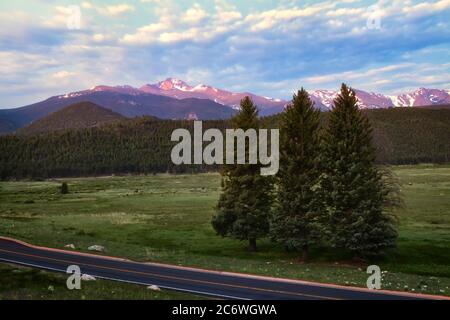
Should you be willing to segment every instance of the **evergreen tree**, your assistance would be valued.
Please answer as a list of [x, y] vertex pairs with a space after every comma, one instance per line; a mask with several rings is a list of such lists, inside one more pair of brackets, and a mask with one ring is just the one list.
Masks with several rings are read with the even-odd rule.
[[[248, 164], [249, 146], [247, 142], [245, 147], [246, 159], [246, 164], [225, 164], [222, 171], [222, 193], [218, 203], [216, 212], [212, 220], [212, 224], [218, 235], [248, 241], [250, 250], [255, 251], [257, 247], [256, 244], [257, 239], [266, 236], [269, 231], [269, 222], [271, 206], [273, 201], [273, 177], [260, 176], [260, 164]], [[241, 102], [241, 108], [239, 113], [232, 119], [231, 124], [234, 129], [241, 129], [245, 131], [249, 129], [259, 129], [258, 110], [249, 97], [245, 97]], [[235, 156], [237, 150], [235, 143]]]
[[382, 172], [374, 165], [375, 157], [375, 149], [372, 144], [372, 129], [368, 120], [359, 109], [354, 91], [343, 84], [340, 93], [334, 101], [334, 107], [330, 114], [329, 123], [323, 141], [323, 172], [321, 184], [323, 189], [328, 213], [332, 246], [348, 249], [357, 257], [361, 257], [380, 254], [385, 248], [394, 247], [397, 234], [393, 222], [393, 217], [386, 212], [385, 204], [389, 202], [392, 186], [385, 183]]
[[287, 250], [303, 250], [303, 260], [307, 259], [309, 245], [319, 242], [322, 236], [321, 227], [321, 205], [320, 194], [316, 191], [320, 175], [319, 161], [320, 139], [319, 135], [320, 111], [314, 107], [314, 103], [310, 99], [306, 90], [302, 88], [293, 98], [292, 102], [282, 114], [280, 126], [280, 169], [277, 176], [278, 184], [278, 192], [277, 196], [278, 202], [271, 228], [271, 235], [272, 239], [283, 244]]

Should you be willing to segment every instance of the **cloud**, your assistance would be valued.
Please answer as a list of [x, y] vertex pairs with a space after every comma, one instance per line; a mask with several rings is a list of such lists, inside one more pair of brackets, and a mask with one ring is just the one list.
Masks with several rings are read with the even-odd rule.
[[65, 70], [61, 70], [63, 71], [59, 71], [52, 74], [52, 77], [58, 80], [63, 80], [72, 77], [76, 75], [76, 73]]
[[89, 1], [85, 1], [81, 3], [81, 8], [89, 10], [94, 10], [99, 14], [104, 16], [113, 17], [119, 16], [126, 13], [133, 12], [135, 9], [135, 7], [131, 5], [127, 4], [106, 5], [96, 5]]
[[190, 24], [197, 24], [203, 21], [208, 15], [197, 2], [194, 5], [185, 12], [181, 19], [183, 23], [184, 22]]
[[280, 24], [293, 22], [301, 18], [312, 17], [324, 12], [327, 9], [335, 8], [335, 4], [326, 2], [320, 4], [308, 7], [302, 8], [278, 9], [269, 10], [258, 13], [248, 15], [245, 20], [250, 25], [250, 30], [255, 32], [269, 29], [275, 27]]
[[180, 13], [178, 8], [170, 8], [158, 7], [157, 10], [159, 21], [138, 28], [135, 32], [126, 34], [120, 39], [120, 43], [134, 45], [145, 45], [153, 43], [170, 44], [189, 41], [194, 42], [203, 42], [215, 39], [227, 32], [234, 29], [239, 25], [239, 21], [243, 16], [231, 6], [216, 5], [216, 13], [208, 14], [199, 4], [195, 3], [185, 11]]
[[104, 15], [109, 16], [117, 16], [122, 14], [128, 12], [134, 11], [134, 7], [130, 5], [126, 4], [118, 4], [120, 5], [116, 5], [101, 7], [99, 8], [99, 12]]
[[13, 11], [0, 13], [0, 79], [1, 107], [19, 105], [56, 94], [83, 89], [100, 84], [128, 84], [138, 86], [170, 76], [178, 77], [194, 83], [205, 83], [236, 91], [248, 91], [277, 98], [290, 98], [292, 91], [303, 85], [310, 89], [336, 89], [343, 80], [357, 88], [375, 91], [396, 92], [413, 87], [430, 86], [445, 88], [449, 81], [450, 28], [448, 20], [450, 0], [377, 1], [377, 15], [381, 20], [381, 29], [368, 29], [367, 20], [372, 14], [374, 1], [362, 0], [320, 1], [306, 6], [303, 2], [287, 0], [283, 1], [233, 2], [218, 0], [208, 3], [197, 0], [179, 2], [172, 0], [141, 0], [129, 5], [120, 4], [120, 0], [112, 6], [86, 0], [80, 4], [83, 20], [82, 30], [68, 30], [66, 26], [67, 8], [42, 1], [32, 9], [18, 7]]
[[450, 8], [450, 0], [440, 0], [440, 1], [429, 3], [431, 2], [421, 2], [411, 6], [404, 6], [402, 12], [408, 15], [419, 16], [429, 14], [446, 10]]
[[147, 44], [157, 40], [161, 32], [170, 29], [170, 25], [160, 21], [161, 22], [154, 23], [138, 28], [135, 33], [129, 34], [124, 35], [120, 41], [125, 44]]
[[0, 51], [0, 72], [2, 75], [2, 79], [10, 77], [15, 77], [21, 74], [25, 74], [29, 69], [40, 70], [47, 68], [56, 66], [57, 64], [56, 60], [50, 57], [46, 57], [39, 54], [25, 53], [14, 52]]

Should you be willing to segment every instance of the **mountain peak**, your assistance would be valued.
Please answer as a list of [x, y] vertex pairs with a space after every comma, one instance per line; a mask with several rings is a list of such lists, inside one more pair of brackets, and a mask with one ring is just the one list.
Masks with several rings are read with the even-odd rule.
[[173, 78], [167, 78], [167, 79], [156, 84], [156, 86], [163, 90], [171, 90], [176, 89], [184, 91], [187, 91], [192, 89], [192, 87], [190, 86], [185, 82], [179, 79]]

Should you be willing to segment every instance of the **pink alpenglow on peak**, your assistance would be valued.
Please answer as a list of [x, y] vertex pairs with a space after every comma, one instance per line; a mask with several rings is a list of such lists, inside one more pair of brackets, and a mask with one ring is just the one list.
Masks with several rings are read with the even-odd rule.
[[147, 84], [138, 89], [142, 92], [167, 96], [179, 99], [191, 98], [208, 99], [220, 104], [228, 106], [237, 109], [239, 106], [241, 100], [246, 96], [250, 96], [257, 105], [262, 109], [277, 107], [282, 108], [286, 105], [286, 101], [282, 100], [259, 96], [248, 92], [240, 93], [236, 93], [211, 86], [203, 84], [192, 86], [181, 80], [172, 78], [169, 78], [155, 84]]

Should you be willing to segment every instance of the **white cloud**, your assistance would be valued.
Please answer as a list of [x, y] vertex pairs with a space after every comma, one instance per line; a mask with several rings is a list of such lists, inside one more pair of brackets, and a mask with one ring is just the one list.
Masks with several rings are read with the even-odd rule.
[[[239, 12], [234, 10], [228, 11], [219, 10], [220, 7], [216, 7], [216, 13], [211, 15], [206, 12], [200, 5], [196, 4], [181, 14], [174, 9], [169, 11], [168, 8], [158, 7], [157, 10], [159, 21], [139, 28], [133, 33], [126, 33], [120, 40], [121, 43], [133, 45], [156, 43], [171, 44], [184, 41], [199, 42], [207, 41], [215, 38], [231, 30], [239, 25], [239, 21], [242, 16]], [[182, 18], [177, 18], [179, 14]]]
[[52, 77], [58, 80], [63, 80], [72, 77], [76, 75], [76, 73], [65, 70], [63, 70], [52, 74]]
[[335, 17], [350, 16], [360, 16], [364, 15], [367, 11], [367, 9], [363, 8], [338, 8], [340, 9], [332, 10], [331, 10], [327, 12], [326, 13], [327, 16]]
[[[188, 41], [199, 42], [211, 40], [233, 30], [241, 34], [247, 32], [260, 33], [281, 26], [285, 28], [288, 23], [298, 23], [300, 19], [323, 15], [329, 10], [335, 7], [336, 3], [324, 2], [312, 6], [301, 8], [296, 7], [287, 9], [283, 8], [273, 9], [249, 14], [244, 16], [232, 5], [224, 1], [217, 0], [214, 14], [208, 14], [200, 5], [196, 3], [184, 12], [180, 14], [181, 18], [177, 18], [177, 13], [173, 11], [165, 12], [160, 8], [158, 14], [161, 20], [157, 23], [153, 23], [139, 28], [133, 33], [127, 33], [121, 38], [122, 42], [135, 45], [138, 44], [148, 44], [153, 42], [172, 43], [183, 41]], [[362, 9], [345, 12], [341, 10], [334, 14], [337, 16], [342, 16], [360, 13]]]
[[154, 23], [141, 27], [134, 33], [124, 35], [120, 41], [126, 44], [147, 44], [157, 40], [160, 33], [166, 30], [170, 29], [170, 25], [162, 22]]
[[321, 13], [323, 13], [327, 9], [335, 8], [335, 4], [326, 2], [317, 5], [301, 8], [279, 9], [274, 9], [261, 12], [257, 13], [250, 14], [246, 16], [245, 20], [250, 26], [251, 31], [256, 32], [269, 29], [283, 23], [288, 23], [294, 20], [297, 20], [301, 18], [316, 16]]
[[181, 19], [183, 23], [184, 22], [190, 24], [197, 24], [204, 20], [208, 15], [197, 2], [194, 5], [185, 12]]
[[106, 16], [113, 17], [119, 16], [125, 13], [131, 12], [135, 10], [134, 6], [128, 4], [124, 4], [108, 5], [104, 6], [100, 5], [96, 5], [90, 1], [85, 1], [81, 3], [81, 7], [84, 9], [91, 10], [95, 10], [98, 14]]
[[127, 12], [134, 11], [134, 7], [130, 5], [126, 4], [120, 4], [118, 5], [114, 5], [108, 6], [101, 8], [99, 12], [104, 15], [109, 16], [117, 16]]
[[409, 15], [417, 16], [435, 13], [435, 12], [442, 11], [446, 10], [450, 8], [450, 0], [439, 0], [441, 1], [433, 2], [421, 2], [411, 6], [404, 6], [402, 12]]

